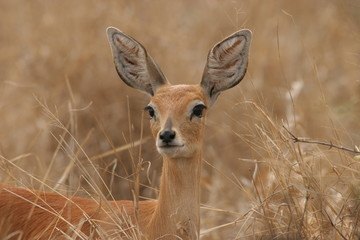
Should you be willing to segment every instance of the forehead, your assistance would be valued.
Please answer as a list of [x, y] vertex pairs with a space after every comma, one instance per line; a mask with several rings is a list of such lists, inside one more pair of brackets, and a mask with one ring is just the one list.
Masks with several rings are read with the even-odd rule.
[[175, 105], [179, 106], [186, 105], [194, 101], [202, 101], [206, 106], [207, 100], [205, 96], [204, 90], [198, 85], [167, 85], [162, 87], [156, 92], [155, 96], [152, 97], [151, 102], [157, 106], [164, 105]]

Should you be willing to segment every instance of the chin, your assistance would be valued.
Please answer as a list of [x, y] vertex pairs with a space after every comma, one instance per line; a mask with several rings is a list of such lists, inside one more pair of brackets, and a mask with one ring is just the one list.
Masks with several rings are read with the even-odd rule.
[[182, 147], [157, 147], [158, 152], [164, 157], [167, 158], [189, 158], [193, 156], [194, 155], [194, 151], [193, 149], [189, 149], [184, 146], [180, 146]]

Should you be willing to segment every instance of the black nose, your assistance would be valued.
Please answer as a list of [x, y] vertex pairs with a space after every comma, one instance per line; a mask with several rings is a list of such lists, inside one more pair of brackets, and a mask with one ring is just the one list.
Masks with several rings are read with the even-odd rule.
[[161, 132], [159, 138], [160, 136], [160, 138], [163, 142], [168, 144], [169, 143], [174, 139], [176, 135], [175, 131], [169, 130], [165, 130]]

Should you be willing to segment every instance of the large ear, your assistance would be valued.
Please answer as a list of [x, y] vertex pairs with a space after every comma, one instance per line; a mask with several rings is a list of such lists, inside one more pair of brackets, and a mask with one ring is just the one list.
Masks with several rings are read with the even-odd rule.
[[156, 93], [157, 89], [161, 86], [168, 83], [166, 78], [152, 58], [147, 53], [143, 46], [135, 40], [114, 27], [108, 27], [107, 32], [108, 40], [111, 47], [116, 69], [121, 79], [128, 85], [134, 88], [144, 91], [152, 96]]
[[202, 80], [201, 85], [208, 95], [211, 105], [215, 102], [220, 92], [233, 87], [239, 83], [243, 78], [247, 69], [249, 50], [252, 34], [250, 30], [245, 29], [234, 33], [214, 46], [209, 53]]

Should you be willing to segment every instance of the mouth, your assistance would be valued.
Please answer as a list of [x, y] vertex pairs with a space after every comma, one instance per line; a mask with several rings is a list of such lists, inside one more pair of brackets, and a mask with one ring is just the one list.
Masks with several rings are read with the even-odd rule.
[[157, 147], [157, 151], [163, 156], [167, 158], [181, 158], [188, 157], [188, 150], [185, 144], [179, 143], [181, 144], [177, 144], [173, 143], [173, 144], [160, 143]]
[[184, 145], [176, 145], [168, 144], [164, 144], [160, 146], [157, 146], [161, 149], [165, 149], [178, 148], [184, 147]]

